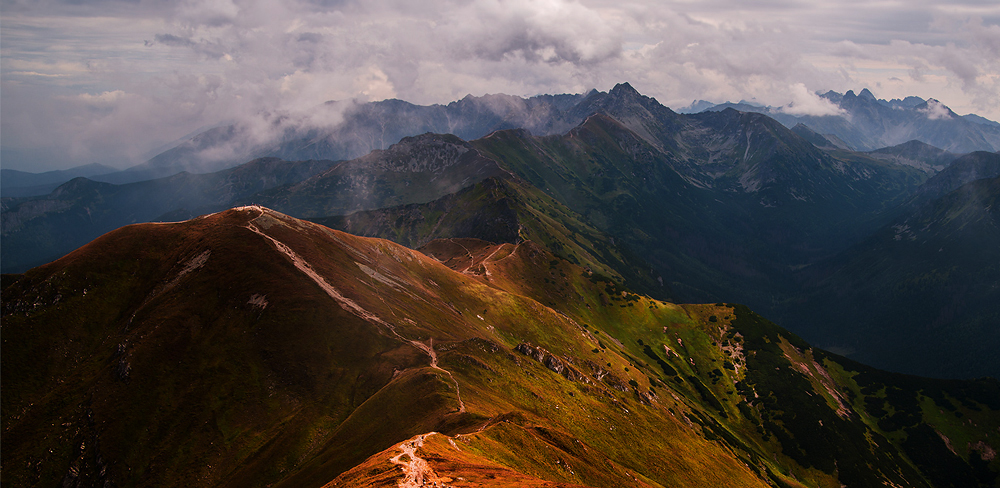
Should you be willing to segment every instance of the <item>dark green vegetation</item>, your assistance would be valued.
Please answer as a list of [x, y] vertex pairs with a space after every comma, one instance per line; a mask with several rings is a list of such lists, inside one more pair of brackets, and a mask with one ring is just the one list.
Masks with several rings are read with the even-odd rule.
[[[878, 225], [878, 213], [899, 203], [923, 178], [916, 172], [871, 160], [856, 162], [835, 159], [766, 117], [731, 111], [668, 119], [638, 118], [634, 130], [607, 116], [596, 115], [564, 137], [533, 138], [522, 132], [506, 131], [475, 142], [483, 152], [495, 157], [536, 187], [542, 189], [651, 263], [650, 279], [663, 279], [684, 300], [713, 301], [730, 297], [765, 308], [777, 296], [794, 291], [789, 272], [847, 245]], [[654, 101], [612, 91], [630, 103], [627, 113], [647, 114], [656, 109]], [[638, 282], [631, 286], [656, 296], [665, 296], [660, 290], [642, 288]], [[639, 130], [649, 133], [647, 138], [640, 137]]]
[[585, 219], [555, 199], [517, 177], [496, 177], [485, 180], [459, 192], [425, 204], [413, 204], [311, 220], [324, 225], [358, 235], [388, 239], [412, 248], [418, 248], [435, 239], [448, 238], [474, 238], [496, 243], [517, 244], [525, 240], [534, 241], [556, 255], [595, 272], [593, 280], [606, 279], [612, 285], [626, 281], [636, 287], [665, 293], [667, 289], [651, 277], [647, 263], [597, 229]]
[[[882, 486], [995, 486], [1000, 464], [991, 454], [1000, 441], [1000, 387], [995, 380], [943, 381], [884, 373], [817, 349], [740, 305], [675, 305], [634, 293], [613, 280], [559, 257], [532, 241], [496, 244], [474, 239], [434, 240], [423, 246], [426, 255], [383, 240], [357, 237], [256, 207], [245, 207], [180, 223], [135, 225], [116, 230], [56, 262], [2, 280], [2, 483], [13, 486], [99, 485], [136, 486], [396, 486], [408, 472], [390, 460], [423, 460], [422, 478], [453, 486]], [[478, 191], [499, 191], [487, 181]], [[399, 442], [413, 441], [407, 455]]]
[[[1000, 308], [1000, 246], [992, 245], [1000, 242], [1000, 176], [967, 183], [939, 198], [919, 205], [847, 251], [809, 270], [806, 291], [801, 299], [788, 307], [791, 321], [816, 327], [809, 331], [818, 343], [852, 353], [852, 357], [869, 364], [938, 377], [968, 377], [986, 374], [1000, 376], [997, 354], [1000, 343]], [[845, 308], [844, 303], [856, 304]]]

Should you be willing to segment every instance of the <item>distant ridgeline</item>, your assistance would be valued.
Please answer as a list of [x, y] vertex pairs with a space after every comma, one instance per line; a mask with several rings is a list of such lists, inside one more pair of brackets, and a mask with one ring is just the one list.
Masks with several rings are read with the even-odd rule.
[[[298, 132], [275, 144], [245, 149], [249, 161], [205, 161], [202, 156], [240, 139], [239, 126], [213, 129], [139, 167], [105, 177], [77, 178], [40, 197], [2, 198], [2, 272], [15, 273], [52, 261], [114, 229], [133, 223], [182, 220], [244, 204], [257, 204], [356, 234], [385, 238], [415, 248], [441, 238], [479, 238], [496, 244], [530, 242], [612, 281], [624, 291], [677, 302], [740, 303], [817, 344], [879, 368], [942, 378], [1000, 376], [998, 313], [993, 304], [1000, 302], [995, 178], [1000, 174], [994, 123], [955, 115], [934, 100], [878, 100], [869, 92], [823, 95], [846, 115], [796, 118], [773, 108], [766, 114], [723, 107], [694, 114], [678, 114], [623, 83], [608, 92], [523, 98], [501, 95], [467, 98], [451, 104], [422, 107], [395, 100], [358, 105], [329, 105], [345, 114], [345, 123], [334, 130]], [[950, 134], [953, 143], [928, 144], [930, 135]], [[124, 183], [158, 174], [171, 176]], [[896, 127], [879, 134], [873, 127]]]

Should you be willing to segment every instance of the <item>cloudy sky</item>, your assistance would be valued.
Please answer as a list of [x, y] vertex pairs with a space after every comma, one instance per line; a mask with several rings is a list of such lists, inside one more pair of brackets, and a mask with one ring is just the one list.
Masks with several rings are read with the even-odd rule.
[[911, 95], [938, 99], [960, 114], [975, 113], [1000, 121], [1000, 3], [995, 0], [825, 0], [427, 0], [0, 0], [0, 163], [5, 168], [42, 171], [96, 162], [122, 167], [138, 163], [193, 132], [228, 121], [253, 119], [267, 112], [314, 118], [315, 107], [327, 100], [399, 98], [419, 104], [446, 103], [470, 94], [501, 93], [527, 95], [607, 90], [622, 80], [671, 107], [682, 108], [698, 98], [716, 102], [755, 99], [762, 104], [808, 107], [815, 91], [869, 88], [880, 99]]

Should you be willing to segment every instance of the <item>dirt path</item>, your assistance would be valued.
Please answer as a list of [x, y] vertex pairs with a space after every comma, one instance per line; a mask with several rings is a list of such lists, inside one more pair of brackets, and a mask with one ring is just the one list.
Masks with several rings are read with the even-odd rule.
[[[331, 285], [311, 267], [312, 266], [283, 243], [261, 231], [254, 225], [254, 221], [264, 215], [264, 210], [259, 207], [247, 207], [259, 211], [257, 216], [248, 221], [246, 228], [270, 241], [276, 249], [290, 259], [294, 266], [311, 279], [343, 308], [361, 318], [384, 326], [393, 334], [400, 339], [413, 345], [427, 354], [430, 359], [430, 366], [447, 374], [455, 385], [457, 400], [459, 404], [459, 413], [463, 413], [467, 410], [461, 397], [459, 384], [451, 372], [438, 366], [436, 353], [433, 348], [433, 338], [430, 339], [430, 345], [414, 340], [408, 340], [396, 331], [394, 326], [386, 322], [374, 314], [366, 310], [352, 300], [343, 295]], [[379, 292], [379, 298], [388, 306]], [[390, 311], [394, 314], [390, 306]]]
[[[428, 485], [439, 486], [445, 486], [444, 483], [453, 481], [449, 478], [444, 478], [437, 475], [425, 460], [417, 456], [416, 451], [423, 446], [424, 439], [437, 433], [431, 433], [419, 435], [415, 438], [404, 442], [398, 446], [402, 452], [388, 460], [394, 464], [401, 466], [404, 473], [404, 478], [398, 482], [397, 486], [401, 488], [417, 488]], [[409, 458], [405, 461], [401, 460], [404, 455]]]
[[467, 410], [461, 397], [459, 384], [451, 372], [438, 366], [436, 353], [433, 348], [433, 338], [430, 338], [430, 345], [414, 340], [409, 341], [411, 344], [427, 353], [431, 360], [430, 366], [433, 368], [445, 373], [450, 377], [456, 388], [456, 395], [459, 406], [458, 413], [463, 413]]
[[276, 248], [280, 252], [289, 258], [294, 266], [311, 279], [343, 308], [363, 319], [391, 328], [391, 326], [373, 313], [369, 312], [352, 300], [344, 296], [315, 271], [308, 262], [303, 259], [283, 243], [259, 230], [252, 222], [264, 215], [263, 209], [256, 207], [260, 214], [248, 222], [246, 228], [270, 241]]
[[480, 263], [483, 267], [485, 271], [485, 275], [488, 277], [492, 276], [487, 264], [489, 260], [503, 248], [504, 244], [499, 244], [490, 255], [485, 257]]
[[458, 245], [463, 248], [470, 259], [470, 264], [463, 270], [459, 272], [464, 273], [475, 264], [475, 256], [471, 253], [467, 247], [460, 243], [455, 241], [455, 239], [451, 238], [448, 240], [453, 243]]

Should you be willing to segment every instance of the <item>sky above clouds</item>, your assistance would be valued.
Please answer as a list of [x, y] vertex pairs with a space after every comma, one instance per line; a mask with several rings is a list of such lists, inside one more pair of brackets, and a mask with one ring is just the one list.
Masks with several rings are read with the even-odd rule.
[[0, 163], [4, 168], [43, 171], [96, 162], [121, 167], [140, 163], [181, 138], [208, 127], [237, 120], [264, 123], [268, 114], [280, 114], [320, 126], [336, 123], [336, 118], [315, 109], [327, 100], [400, 98], [417, 104], [446, 103], [470, 94], [504, 93], [525, 96], [547, 93], [582, 93], [594, 87], [604, 92], [623, 80], [670, 107], [681, 108], [700, 98], [715, 102], [749, 100], [787, 108], [790, 113], [822, 113], [831, 109], [816, 98], [815, 92], [869, 89], [881, 99], [901, 98], [910, 95], [937, 99], [959, 114], [972, 113], [1000, 120], [1000, 3], [995, 0], [928, 1], [708, 0], [284, 0], [0, 0]]

